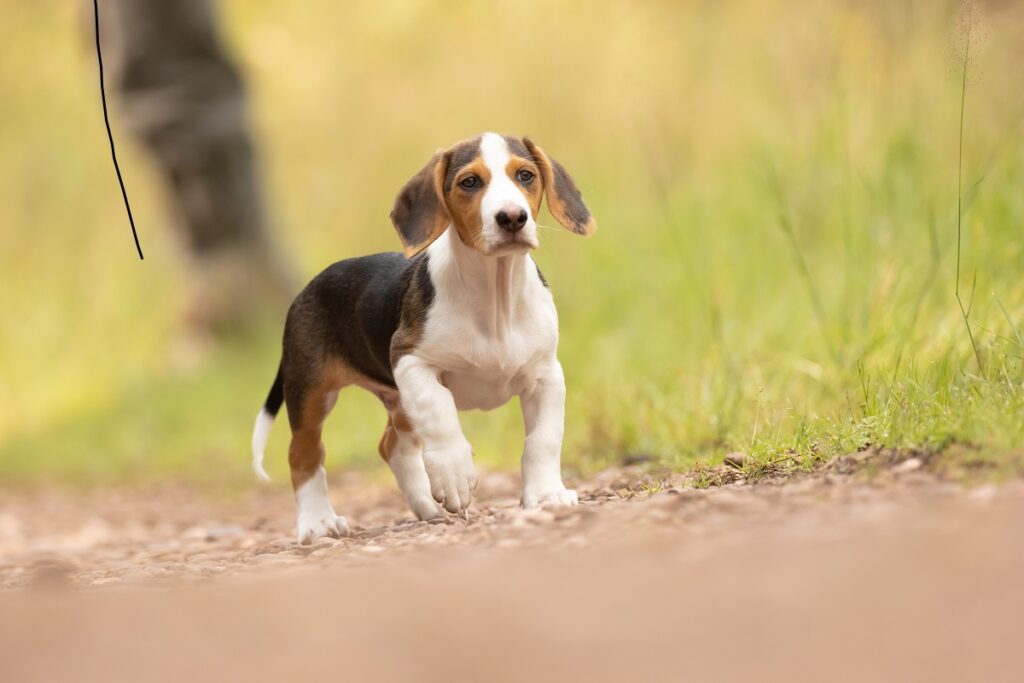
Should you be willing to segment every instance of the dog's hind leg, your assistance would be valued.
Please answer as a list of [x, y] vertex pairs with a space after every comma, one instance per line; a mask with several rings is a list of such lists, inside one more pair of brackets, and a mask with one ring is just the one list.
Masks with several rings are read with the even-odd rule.
[[416, 436], [408, 420], [396, 401], [385, 401], [385, 406], [389, 408], [389, 419], [379, 444], [380, 455], [388, 463], [409, 506], [419, 520], [428, 520], [443, 516], [445, 512], [432, 496], [430, 482], [425, 469], [422, 456], [422, 444]]
[[297, 541], [301, 544], [309, 544], [323, 537], [338, 538], [349, 534], [347, 520], [335, 514], [328, 497], [326, 474], [324, 467], [325, 449], [322, 439], [322, 428], [325, 420], [336, 401], [339, 390], [345, 385], [338, 373], [325, 373], [315, 382], [310, 382], [308, 373], [285, 374], [285, 394], [292, 434], [289, 450], [289, 461], [297, 508]]

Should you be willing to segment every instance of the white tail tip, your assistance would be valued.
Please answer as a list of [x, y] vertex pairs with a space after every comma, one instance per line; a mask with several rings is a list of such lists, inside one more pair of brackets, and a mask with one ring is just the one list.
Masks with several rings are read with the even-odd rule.
[[252, 468], [257, 478], [263, 481], [270, 481], [271, 479], [269, 475], [264, 468], [263, 464], [265, 447], [275, 417], [262, 408], [256, 418], [252, 439]]
[[253, 470], [257, 478], [262, 481], [266, 482], [270, 482], [271, 478], [261, 464], [253, 463]]

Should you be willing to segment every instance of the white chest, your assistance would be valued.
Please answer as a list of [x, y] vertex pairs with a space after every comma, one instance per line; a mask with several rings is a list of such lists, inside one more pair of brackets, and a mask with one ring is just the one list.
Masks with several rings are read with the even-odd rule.
[[536, 378], [536, 369], [554, 354], [557, 343], [557, 322], [552, 305], [549, 311], [541, 310], [519, 317], [491, 329], [482, 328], [478, 321], [461, 316], [439, 315], [428, 323], [424, 341], [417, 352], [441, 370], [441, 381], [452, 393], [459, 410], [478, 409], [488, 410], [498, 407], [531, 386]]
[[451, 391], [458, 410], [493, 409], [533, 386], [539, 369], [555, 355], [558, 338], [558, 320], [551, 294], [541, 282], [533, 264], [528, 262], [529, 270], [508, 283], [507, 291], [497, 293], [484, 287], [475, 289], [460, 283], [456, 285], [439, 276], [435, 282], [437, 290], [416, 354], [440, 370], [441, 383]]

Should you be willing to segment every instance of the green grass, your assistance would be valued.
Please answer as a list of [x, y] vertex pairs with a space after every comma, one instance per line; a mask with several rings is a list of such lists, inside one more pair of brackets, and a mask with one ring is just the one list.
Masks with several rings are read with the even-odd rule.
[[[565, 460], [575, 468], [597, 467], [636, 452], [678, 468], [741, 449], [764, 463], [789, 455], [807, 462], [867, 446], [937, 449], [960, 443], [991, 458], [1010, 458], [1024, 447], [1024, 155], [1019, 65], [1024, 62], [1024, 11], [1005, 2], [992, 9], [972, 57], [963, 134], [963, 205], [959, 284], [983, 366], [979, 367], [956, 298], [960, 70], [954, 2], [768, 3], [389, 3], [386, 11], [371, 4], [225, 2], [231, 43], [247, 70], [274, 221], [285, 247], [307, 277], [343, 256], [398, 248], [387, 217], [395, 192], [437, 147], [483, 130], [530, 134], [572, 171], [600, 225], [590, 241], [550, 230], [536, 258], [550, 281], [561, 315], [561, 351], [569, 388]], [[152, 169], [113, 119], [146, 260], [137, 261], [105, 143], [89, 38], [72, 5], [50, 1], [10, 4], [0, 29], [6, 56], [0, 63], [0, 273], [0, 481], [12, 484], [182, 478], [205, 483], [247, 485], [250, 426], [276, 368], [279, 328], [220, 349], [192, 370], [175, 369], [176, 321], [188, 277], [166, 219]], [[375, 446], [386, 417], [373, 399], [354, 390], [343, 395], [325, 430], [330, 467], [380, 468]], [[523, 436], [517, 405], [491, 413], [466, 415], [465, 428], [483, 463], [514, 468]], [[283, 487], [287, 430], [282, 420], [269, 442], [269, 470]]]

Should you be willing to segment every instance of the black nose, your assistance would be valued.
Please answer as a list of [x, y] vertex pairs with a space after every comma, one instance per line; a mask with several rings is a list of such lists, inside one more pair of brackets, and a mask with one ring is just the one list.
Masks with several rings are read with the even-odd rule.
[[498, 211], [495, 218], [499, 227], [514, 234], [523, 228], [527, 220], [527, 212], [521, 208], [505, 209]]

